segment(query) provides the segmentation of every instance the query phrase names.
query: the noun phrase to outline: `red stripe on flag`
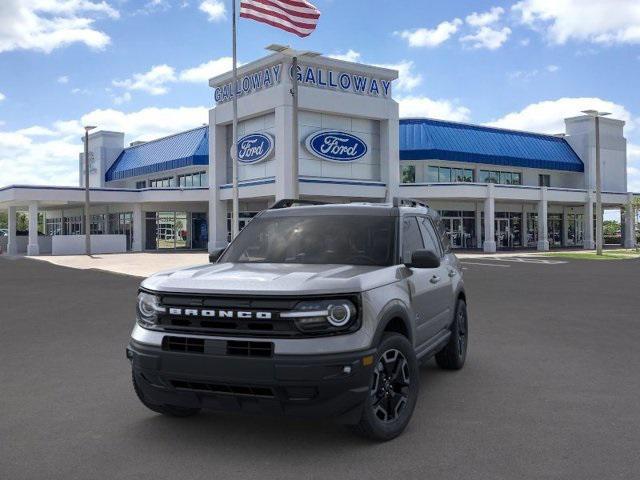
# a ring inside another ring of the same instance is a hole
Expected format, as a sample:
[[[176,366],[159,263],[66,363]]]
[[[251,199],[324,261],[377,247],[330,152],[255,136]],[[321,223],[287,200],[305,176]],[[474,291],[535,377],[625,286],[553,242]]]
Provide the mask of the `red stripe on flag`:
[[[264,8],[268,8],[272,7],[275,9],[279,10],[288,15],[295,17],[315,19],[318,19],[320,15],[319,12],[315,13],[303,12],[291,10],[282,5],[271,0],[252,0],[252,3],[259,3],[264,5]],[[243,0],[240,5],[247,5],[247,1]]]
[[[241,13],[240,16],[244,18],[252,19],[259,22],[267,24],[272,26],[289,32],[297,35],[301,37],[307,37],[311,32],[307,33],[303,33],[296,29],[288,27],[279,23],[257,16],[250,13]]]
[[[316,22],[311,23],[307,23],[302,21],[298,21],[295,17],[288,16],[284,14],[268,9],[255,6],[255,5],[248,4],[240,8],[242,10],[250,10],[267,16],[276,17],[291,23],[293,25],[301,28],[308,29],[314,29],[316,25]]]

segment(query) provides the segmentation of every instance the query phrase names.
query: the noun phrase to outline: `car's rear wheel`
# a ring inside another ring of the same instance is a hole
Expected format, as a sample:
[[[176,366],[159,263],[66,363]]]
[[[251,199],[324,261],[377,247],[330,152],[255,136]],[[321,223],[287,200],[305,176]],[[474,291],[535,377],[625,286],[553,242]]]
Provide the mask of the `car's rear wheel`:
[[[468,320],[466,304],[464,300],[459,299],[456,308],[455,318],[451,326],[451,335],[448,343],[441,351],[436,354],[435,359],[439,367],[450,370],[458,370],[463,367],[466,359],[468,340]]]
[[[144,395],[137,382],[135,374],[132,371],[132,381],[135,393],[143,405],[154,412],[173,417],[187,417],[195,415],[200,412],[201,408],[190,408],[171,405],[160,405],[149,402]]]
[[[419,377],[417,361],[411,344],[404,336],[394,333],[385,335],[377,350],[369,392],[360,421],[354,428],[357,433],[372,439],[380,441],[391,440],[400,434],[406,427],[410,420],[417,401],[419,390]]]

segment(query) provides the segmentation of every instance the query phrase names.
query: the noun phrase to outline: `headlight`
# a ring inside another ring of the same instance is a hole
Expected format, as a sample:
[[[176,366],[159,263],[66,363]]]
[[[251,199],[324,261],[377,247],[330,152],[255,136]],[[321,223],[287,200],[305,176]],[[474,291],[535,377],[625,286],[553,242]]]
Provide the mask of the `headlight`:
[[[347,330],[353,330],[357,329],[358,317],[356,305],[351,300],[345,299],[332,299],[330,300],[308,301],[299,303],[294,310],[280,314],[280,318],[289,318],[294,319],[295,324],[298,329],[306,333],[326,333],[343,332]]]
[[[152,326],[156,324],[158,313],[162,313],[166,311],[166,309],[160,305],[160,300],[158,296],[144,292],[139,292],[137,299],[137,319],[141,326]]]

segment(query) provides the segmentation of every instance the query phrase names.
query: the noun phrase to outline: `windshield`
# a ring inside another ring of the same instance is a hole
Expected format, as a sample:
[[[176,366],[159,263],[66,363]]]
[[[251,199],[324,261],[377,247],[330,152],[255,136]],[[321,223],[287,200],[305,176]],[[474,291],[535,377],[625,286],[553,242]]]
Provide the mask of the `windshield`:
[[[395,230],[396,218],[389,216],[321,215],[302,217],[257,217],[249,223],[220,259],[219,262],[262,263],[331,264],[385,266],[392,265],[394,261]]]

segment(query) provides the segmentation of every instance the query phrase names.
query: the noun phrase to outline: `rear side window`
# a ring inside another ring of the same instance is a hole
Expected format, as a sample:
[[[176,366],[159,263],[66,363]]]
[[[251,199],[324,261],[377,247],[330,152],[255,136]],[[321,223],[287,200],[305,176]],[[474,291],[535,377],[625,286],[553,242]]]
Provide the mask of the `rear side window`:
[[[420,217],[419,222],[420,226],[424,239],[425,249],[429,250],[441,257],[443,255],[443,251],[438,240],[438,236],[435,231],[430,220],[425,217]]]
[[[402,221],[402,259],[403,263],[410,263],[411,261],[412,255],[415,250],[423,249],[424,247],[422,236],[418,225],[416,217],[404,217]]]
[[[437,233],[444,251],[444,253],[451,253],[451,249],[449,237],[445,228],[444,224],[438,215],[437,217],[433,218],[433,223],[436,225]]]

